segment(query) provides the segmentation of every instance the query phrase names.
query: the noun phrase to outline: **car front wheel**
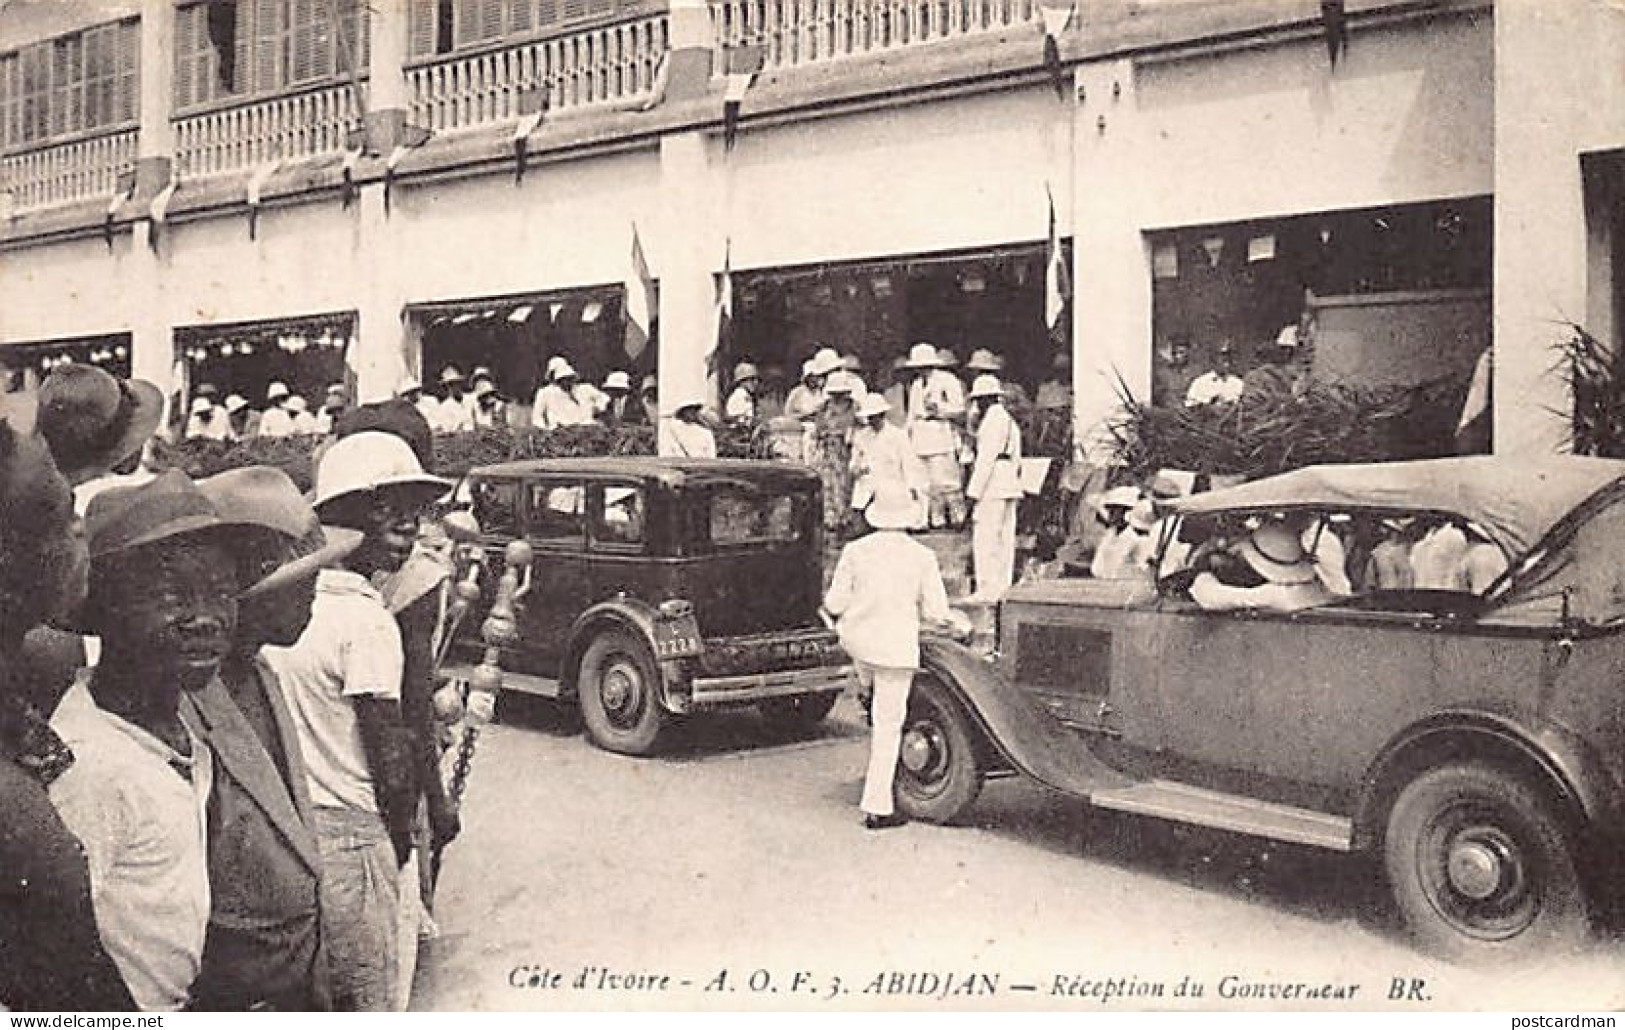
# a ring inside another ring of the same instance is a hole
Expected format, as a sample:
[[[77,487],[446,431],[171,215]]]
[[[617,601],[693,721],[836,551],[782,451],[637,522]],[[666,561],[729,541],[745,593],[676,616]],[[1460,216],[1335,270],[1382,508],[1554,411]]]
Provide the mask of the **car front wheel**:
[[[903,729],[896,783],[896,806],[911,819],[937,823],[950,823],[975,801],[982,787],[983,772],[976,748],[977,731],[957,699],[936,676],[924,672],[915,677]]]
[[[1384,846],[1386,870],[1399,909],[1417,943],[1429,951],[1457,961],[1493,961],[1575,946],[1584,941],[1589,929],[1587,907],[1575,861],[1573,839],[1566,820],[1542,792],[1523,779],[1482,763],[1465,763],[1428,770],[1405,787],[1390,810]]]
[[[598,634],[587,647],[580,664],[577,687],[585,730],[592,741],[605,750],[628,755],[647,755],[653,751],[667,718],[658,696],[660,683],[658,669],[644,641],[623,629],[609,629]]]

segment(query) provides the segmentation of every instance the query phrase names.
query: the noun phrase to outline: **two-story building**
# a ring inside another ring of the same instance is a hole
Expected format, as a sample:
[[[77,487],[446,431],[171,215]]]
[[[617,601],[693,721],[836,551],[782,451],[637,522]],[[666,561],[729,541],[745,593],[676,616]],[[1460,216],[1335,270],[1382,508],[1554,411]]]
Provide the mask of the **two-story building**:
[[[1496,449],[1550,448],[1564,439],[1565,384],[1549,369],[1566,320],[1618,345],[1625,323],[1619,248],[1625,157],[1625,8],[1599,0],[1072,0],[608,0],[8,0],[0,21],[0,360],[20,382],[71,355],[177,387],[206,382],[256,398],[276,379],[310,396],[348,373],[368,399],[453,367],[490,366],[510,394],[527,401],[547,356],[563,353],[587,375],[657,373],[665,398],[716,390],[707,372],[743,357],[788,370],[825,343],[881,368],[919,339],[957,352],[992,346],[1030,390],[1068,352],[1077,426],[1086,432],[1114,409],[1118,377],[1141,397],[1177,392],[1229,342],[1245,364],[1307,309],[1317,320],[1316,368],[1351,381],[1386,383],[1466,376],[1493,344]],[[653,297],[654,346],[627,347],[627,287]],[[635,236],[653,283],[631,273]],[[730,331],[718,337],[721,294],[731,297]]]

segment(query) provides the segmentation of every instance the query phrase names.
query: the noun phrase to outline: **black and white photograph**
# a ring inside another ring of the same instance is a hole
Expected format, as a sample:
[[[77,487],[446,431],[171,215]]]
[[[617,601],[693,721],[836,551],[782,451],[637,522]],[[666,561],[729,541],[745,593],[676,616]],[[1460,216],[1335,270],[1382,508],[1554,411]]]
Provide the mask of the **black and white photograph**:
[[[0,1013],[455,1012],[1590,1013],[1625,1009],[1625,0],[0,0]]]

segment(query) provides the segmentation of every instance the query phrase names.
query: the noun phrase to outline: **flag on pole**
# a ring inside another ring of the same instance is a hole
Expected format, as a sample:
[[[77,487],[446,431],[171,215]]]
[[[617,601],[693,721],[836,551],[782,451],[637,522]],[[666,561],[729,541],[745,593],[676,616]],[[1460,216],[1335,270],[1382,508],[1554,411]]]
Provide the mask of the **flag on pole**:
[[[1040,3],[1041,20],[1044,33],[1044,63],[1058,98],[1062,100],[1066,98],[1066,85],[1059,50],[1059,38],[1071,21],[1074,11],[1073,3],[1068,0],[1052,1]]]
[[[1455,434],[1456,454],[1487,453],[1491,447],[1493,368],[1493,349],[1487,346],[1476,362],[1472,376],[1457,423]]]
[[[190,400],[190,366],[184,354],[179,354],[173,364],[169,393],[167,398],[168,408],[165,414],[164,423],[168,428],[171,440],[178,441],[183,438]]]
[[[1070,278],[1062,246],[1058,234],[1057,221],[1053,196],[1046,184],[1046,192],[1048,200],[1048,227],[1045,284],[1045,321],[1053,337],[1057,332],[1061,317],[1072,292]]]
[[[731,152],[736,138],[738,121],[743,102],[757,75],[764,66],[766,53],[763,47],[757,44],[732,48],[725,51],[726,75],[724,97],[724,149]]]
[[[625,281],[623,307],[624,335],[624,349],[628,358],[635,361],[642,353],[652,337],[652,315],[654,308],[654,288],[635,223],[633,223],[630,259]]]
[[[708,376],[716,376],[719,359],[731,350],[730,342],[733,299],[731,276],[731,239],[725,243],[724,263],[716,284],[715,311],[715,330],[711,347],[706,356],[705,366]]]

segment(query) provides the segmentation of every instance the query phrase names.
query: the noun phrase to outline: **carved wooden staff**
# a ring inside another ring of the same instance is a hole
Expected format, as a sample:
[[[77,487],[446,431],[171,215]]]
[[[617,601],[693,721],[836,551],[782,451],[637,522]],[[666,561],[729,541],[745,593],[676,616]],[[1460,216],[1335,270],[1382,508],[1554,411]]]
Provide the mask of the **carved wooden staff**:
[[[504,552],[505,569],[498,583],[495,599],[480,629],[485,648],[481,663],[471,673],[465,702],[457,685],[449,684],[436,694],[436,709],[448,717],[455,717],[458,708],[462,709],[464,727],[447,790],[453,805],[459,811],[481,727],[493,719],[496,694],[502,683],[502,671],[499,664],[502,648],[512,648],[519,640],[516,606],[530,589],[533,547],[522,539],[508,544]],[[452,608],[462,605],[464,613],[479,595],[478,565],[473,565],[467,576],[458,582]],[[433,859],[433,874],[437,879],[442,849],[436,849]]]

